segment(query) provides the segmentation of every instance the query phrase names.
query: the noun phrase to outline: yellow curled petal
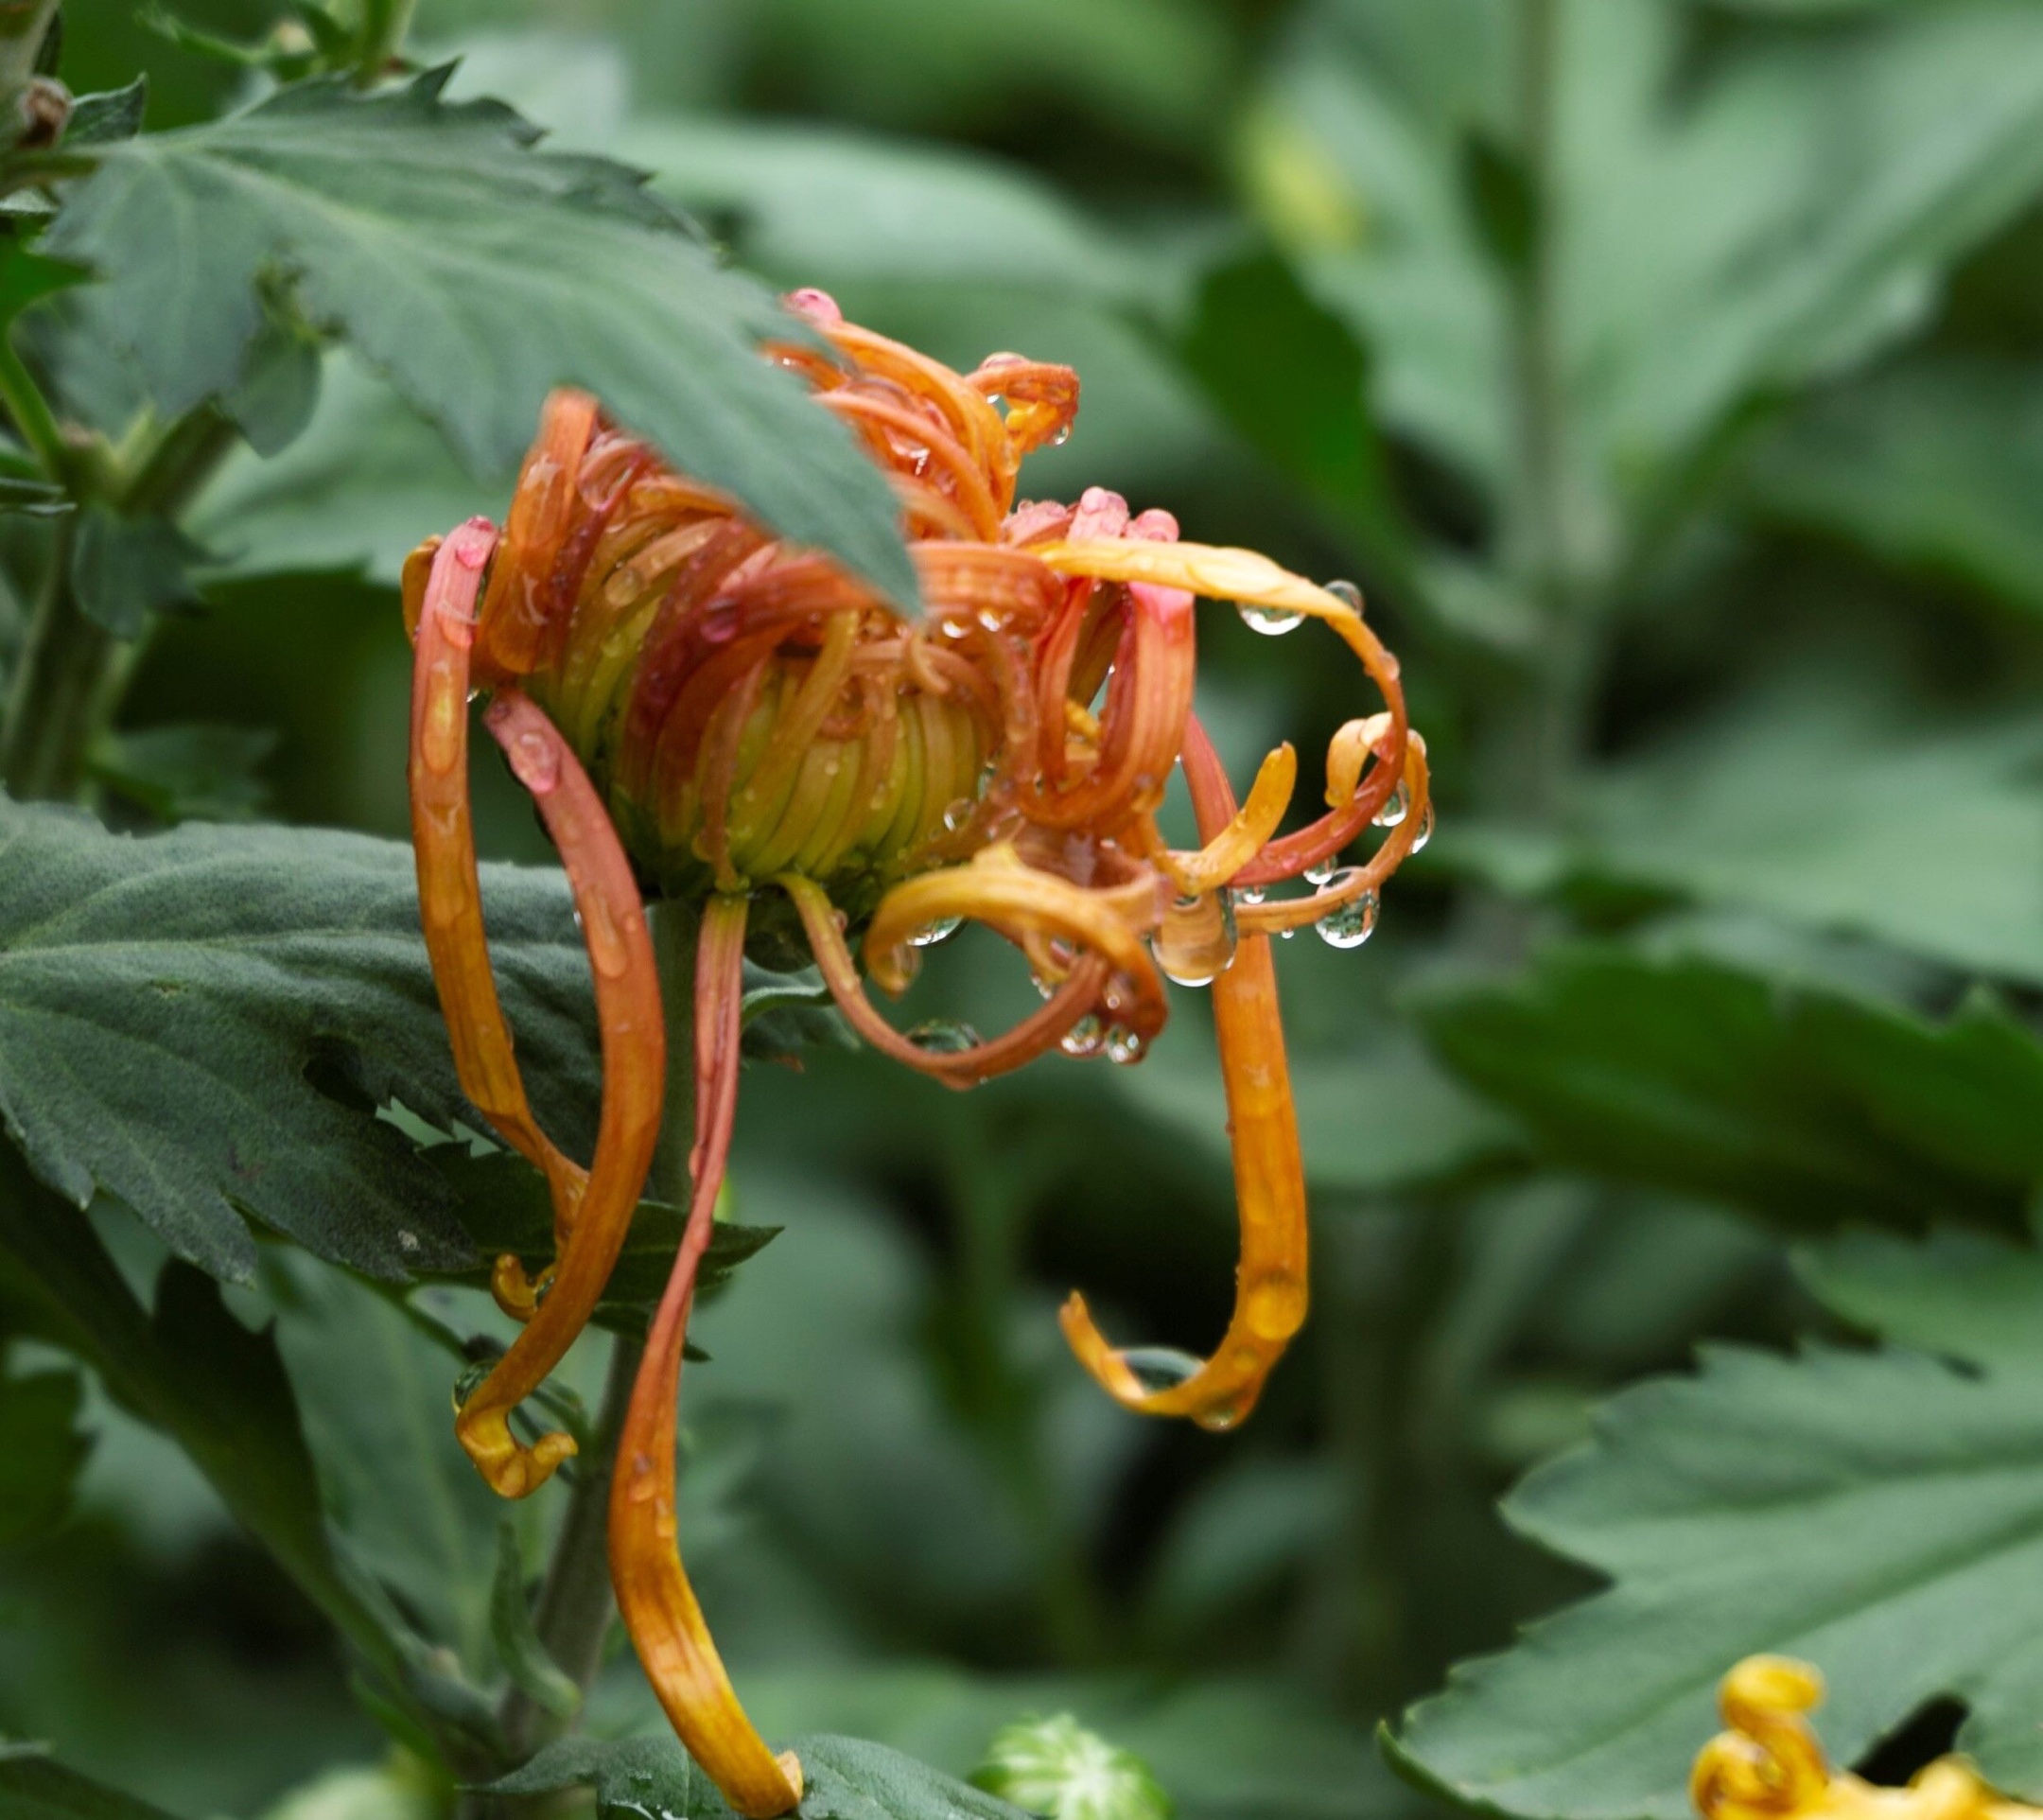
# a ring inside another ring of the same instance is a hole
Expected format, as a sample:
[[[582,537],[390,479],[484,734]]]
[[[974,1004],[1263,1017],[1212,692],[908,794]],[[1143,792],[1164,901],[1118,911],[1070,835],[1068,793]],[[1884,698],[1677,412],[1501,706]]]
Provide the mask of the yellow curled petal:
[[[1230,881],[1270,840],[1290,803],[1297,778],[1297,756],[1287,742],[1265,757],[1246,803],[1218,835],[1194,853],[1170,852],[1161,858],[1161,866],[1185,897],[1200,897]]]

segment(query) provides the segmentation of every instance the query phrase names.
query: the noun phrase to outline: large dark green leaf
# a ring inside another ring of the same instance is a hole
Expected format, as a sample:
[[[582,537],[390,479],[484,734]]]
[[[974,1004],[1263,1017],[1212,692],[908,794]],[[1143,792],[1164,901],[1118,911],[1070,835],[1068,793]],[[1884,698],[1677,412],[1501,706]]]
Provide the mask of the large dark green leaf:
[[[79,1207],[103,1190],[131,1205],[182,1255],[221,1277],[246,1278],[255,1255],[247,1215],[334,1260],[385,1278],[464,1265],[474,1256],[439,1183],[394,1129],[360,1115],[359,1104],[393,1094],[441,1123],[464,1115],[418,928],[410,847],[325,831],[189,827],[150,838],[114,837],[76,813],[0,803],[0,1112],[39,1176]],[[495,866],[484,873],[498,977],[539,1104],[580,1145],[585,1140],[592,1059],[585,967],[559,873]]]
[[[20,1377],[0,1377],[0,1434],[7,1439],[0,1450],[0,1548],[29,1539],[60,1521],[69,1509],[74,1481],[90,1449],[92,1439],[75,1426],[83,1391],[77,1374],[67,1371],[43,1371]]]
[[[94,268],[104,281],[91,306],[103,329],[133,353],[162,409],[174,412],[236,387],[263,318],[258,282],[278,266],[292,271],[308,316],[337,328],[482,472],[502,472],[527,444],[550,386],[581,383],[684,467],[734,493],[783,534],[832,551],[904,605],[917,596],[886,485],[844,432],[753,352],[760,338],[794,331],[764,289],[724,270],[627,168],[605,160],[533,150],[534,129],[498,103],[442,101],[445,69],[365,97],[336,79],[291,87],[227,120],[113,144],[49,233],[47,250]]]
[[[1022,1820],[1022,1811],[882,1745],[847,1738],[822,1736],[796,1741],[807,1786],[797,1813],[805,1820]],[[492,1786],[506,1794],[540,1794],[579,1786],[593,1788],[602,1820],[637,1820],[648,1811],[665,1811],[678,1820],[729,1820],[730,1811],[713,1786],[671,1736],[619,1741],[565,1740],[549,1746],[528,1766]]]
[[[1743,484],[1751,510],[1765,517],[1843,538],[1895,565],[1949,576],[2029,614],[2043,614],[2043,531],[2033,506],[2043,485],[2043,368],[2017,359],[1948,356],[1911,362],[1825,397],[1791,419],[1758,449]]]
[[[271,1331],[251,1332],[224,1307],[217,1286],[188,1265],[172,1261],[158,1278],[154,1314],[142,1307],[86,1220],[33,1181],[11,1150],[0,1150],[0,1302],[30,1332],[66,1350],[92,1368],[116,1400],[179,1444],[234,1513],[393,1689],[405,1683],[404,1653],[335,1562],[322,1517],[320,1496],[291,1389]]]
[[[1507,1515],[1529,1536],[1613,1578],[1613,1589],[1537,1626],[1515,1651],[1458,1669],[1447,1691],[1412,1710],[1398,1748],[1417,1774],[1460,1800],[1517,1815],[1674,1820],[1688,1811],[1685,1776],[1694,1753],[1717,1727],[1711,1701],[1716,1680],[1747,1653],[1775,1651],[1813,1660],[1830,1683],[1819,1726],[1838,1761],[1849,1762],[1930,1698],[1951,1694],[1970,1707],[1958,1741],[1996,1784],[2033,1798],[2043,1790],[2043,1751],[2034,1719],[2043,1696],[2043,1401],[2034,1334],[2043,1323],[2043,1280],[2034,1254],[1973,1239],[1914,1249],[1860,1238],[1816,1252],[1807,1273],[1812,1288],[1844,1313],[1935,1347],[1958,1366],[1899,1349],[1855,1353],[1814,1346],[1792,1357],[1715,1349],[1696,1377],[1659,1380],[1624,1393],[1599,1414],[1595,1444],[1537,1471],[1507,1502]],[[1952,1318],[1960,1295],[1982,1294],[1997,1318],[1977,1327]]]
[[[170,1820],[164,1811],[135,1797],[97,1782],[53,1760],[41,1746],[0,1744],[0,1820]]]
[[[1441,858],[1483,871],[1507,890],[1542,891],[1579,882],[1644,889],[1728,909],[1756,910],[1796,926],[1873,938],[1958,970],[2043,984],[2043,829],[2042,735],[2032,718],[1982,719],[1958,726],[1930,725],[1876,692],[1808,674],[1782,678],[1712,718],[1588,780],[1576,831],[1563,837],[1452,823],[1441,833]]]
[[[1942,1214],[2018,1232],[2030,1189],[2043,1178],[2043,1137],[2034,1111],[2043,1101],[2043,1046],[2006,1012],[1982,1000],[1939,1026],[1868,1000],[1746,973],[1702,959],[1651,959],[1622,949],[1585,948],[1550,954],[1521,982],[1440,990],[1422,1003],[1421,1022],[1439,1054],[1467,1080],[1517,1115],[1555,1161],[1656,1186],[1728,1200],[1804,1229],[1858,1216],[1912,1226]]]

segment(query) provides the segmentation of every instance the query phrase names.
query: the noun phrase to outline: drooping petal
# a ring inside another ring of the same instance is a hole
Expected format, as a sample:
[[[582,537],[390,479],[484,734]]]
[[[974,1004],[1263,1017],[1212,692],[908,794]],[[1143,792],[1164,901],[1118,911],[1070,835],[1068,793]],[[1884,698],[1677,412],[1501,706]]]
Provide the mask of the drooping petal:
[[[803,1776],[794,1753],[773,1754],[739,1703],[680,1559],[674,1500],[676,1405],[686,1333],[698,1269],[712,1233],[715,1202],[725,1172],[738,1096],[745,900],[717,896],[706,907],[699,942],[695,981],[696,1130],[690,1162],[693,1188],[689,1222],[649,1338],[620,1442],[609,1502],[609,1556],[619,1604],[648,1679],[684,1744],[740,1814],[758,1820],[786,1812],[800,1801]]]
[[[1187,1416],[1213,1429],[1232,1427],[1252,1409],[1267,1374],[1305,1319],[1307,1307],[1307,1227],[1303,1172],[1268,936],[1249,933],[1240,937],[1233,962],[1211,986],[1228,1109],[1241,1239],[1234,1310],[1225,1336],[1212,1356],[1177,1383],[1154,1388],[1142,1382],[1126,1354],[1113,1349],[1099,1332],[1081,1295],[1073,1293],[1059,1318],[1074,1351],[1096,1379],[1126,1407],[1144,1414]],[[1188,726],[1184,761],[1201,835],[1211,840],[1235,814],[1232,793],[1196,720]]]
[[[612,825],[582,764],[546,715],[524,695],[506,689],[492,702],[484,720],[538,808],[569,878],[594,979],[603,1066],[602,1105],[595,1156],[549,1288],[513,1345],[461,1409],[456,1433],[486,1480],[503,1496],[522,1496],[534,1490],[575,1447],[570,1436],[553,1432],[528,1448],[512,1434],[508,1416],[559,1361],[589,1318],[611,1274],[645,1181],[659,1129],[666,1058],[656,969],[637,884]]]
[[[798,874],[784,874],[776,882],[787,890],[802,919],[817,965],[837,1006],[862,1039],[890,1058],[961,1090],[1019,1068],[1054,1046],[1099,1005],[1111,970],[1107,957],[1088,952],[1076,960],[1067,977],[1037,1011],[1000,1037],[958,1050],[924,1049],[888,1024],[867,999],[835,912],[823,887]],[[950,915],[967,917],[971,899],[961,891]],[[935,876],[958,881],[964,867]]]
[[[459,528],[433,551],[417,602],[409,774],[411,817],[423,933],[463,1092],[503,1138],[547,1175],[558,1207],[579,1198],[583,1172],[547,1140],[529,1105],[491,970],[476,860],[468,779],[468,700],[480,577],[498,543],[494,526],[479,517]],[[408,564],[408,583],[417,584],[418,567]]]

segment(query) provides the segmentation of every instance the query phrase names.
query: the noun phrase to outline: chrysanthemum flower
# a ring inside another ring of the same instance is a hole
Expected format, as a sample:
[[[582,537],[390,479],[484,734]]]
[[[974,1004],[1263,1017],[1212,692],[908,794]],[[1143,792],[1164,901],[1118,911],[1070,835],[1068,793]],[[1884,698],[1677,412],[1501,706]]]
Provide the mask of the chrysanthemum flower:
[[[652,1163],[667,1062],[645,894],[699,904],[691,1212],[626,1418],[611,1496],[611,1563],[620,1606],[649,1677],[687,1746],[745,1815],[782,1813],[799,1798],[800,1767],[763,1744],[733,1695],[677,1556],[672,1494],[676,1388],[693,1287],[726,1163],[739,1089],[741,964],[748,936],[800,935],[852,1028],[895,1060],[964,1089],[1051,1051],[1137,1061],[1166,1023],[1165,976],[1213,989],[1243,1237],[1233,1320],[1209,1360],[1116,1351],[1074,1293],[1061,1318],[1079,1359],[1125,1407],[1227,1428],[1244,1417],[1307,1308],[1304,1188],[1268,940],[1309,923],[1349,947],[1372,927],[1380,885],[1430,827],[1423,744],[1408,729],[1397,669],[1345,585],[1319,587],[1248,551],[1183,544],[1172,516],[1092,488],[1074,505],[1013,500],[1022,459],[1069,432],[1079,391],[1070,369],[997,354],[968,376],[843,320],[828,297],[806,291],[789,300],[816,334],[770,351],[856,432],[895,486],[927,614],[914,625],[823,554],[784,545],[570,391],[550,398],[502,532],[479,518],[415,552],[404,583],[416,650],[410,774],[424,928],[464,1090],[508,1142],[546,1173],[556,1211],[557,1262],[534,1285],[513,1257],[498,1261],[496,1292],[525,1330],[458,1415],[461,1442],[498,1492],[523,1496],[574,1449],[566,1434],[521,1444],[508,1417],[564,1355],[603,1291]],[[567,867],[592,964],[605,1084],[596,1153],[585,1170],[552,1146],[529,1107],[489,969],[467,798],[468,699],[489,691],[483,722],[535,800]],[[1317,619],[1344,641],[1376,687],[1383,708],[1342,726],[1329,750],[1326,814],[1280,838],[1297,771],[1288,744],[1268,755],[1240,805],[1193,712],[1196,595],[1232,601],[1265,631]],[[900,1032],[869,1001],[860,972],[898,995],[928,945],[967,919],[995,929],[1021,952],[1045,997],[1039,1010],[991,1041],[959,1028]],[[1174,766],[1184,769],[1202,846],[1173,850],[1155,819]],[[1386,832],[1366,863],[1331,868],[1374,825]],[[1303,895],[1268,895],[1303,875]]]

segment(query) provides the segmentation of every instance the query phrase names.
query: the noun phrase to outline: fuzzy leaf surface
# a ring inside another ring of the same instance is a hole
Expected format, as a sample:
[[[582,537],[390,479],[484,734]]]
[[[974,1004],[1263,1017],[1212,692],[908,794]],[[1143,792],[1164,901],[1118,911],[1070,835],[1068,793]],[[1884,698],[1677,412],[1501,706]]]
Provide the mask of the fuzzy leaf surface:
[[[1816,1723],[1835,1761],[1848,1764],[1930,1698],[1955,1696],[1969,1707],[1957,1741],[1997,1786],[2033,1800],[2043,1789],[2043,1745],[2034,1722],[2043,1692],[2043,1376],[2033,1334],[2043,1324],[2043,1278],[2034,1254],[1970,1236],[1920,1248],[1862,1236],[1815,1252],[1806,1270],[1810,1286],[1842,1313],[1936,1345],[1940,1358],[1896,1346],[1865,1353],[1812,1344],[1795,1356],[1711,1348],[1696,1376],[1654,1380],[1625,1392],[1598,1412],[1593,1443],[1534,1472],[1508,1500],[1505,1514],[1523,1533],[1612,1578],[1611,1589],[1535,1626],[1513,1651],[1458,1669],[1447,1690],[1412,1709],[1398,1745],[1406,1768],[1458,1800],[1511,1815],[1674,1820],[1689,1811],[1685,1777],[1695,1752],[1715,1730],[1715,1683],[1746,1654],[1775,1651],[1815,1662],[1830,1689]],[[2001,1318],[1981,1328],[1948,1319],[1959,1295],[1982,1290]]]
[[[537,129],[498,102],[445,103],[444,68],[380,94],[357,96],[340,79],[298,84],[221,121],[114,143],[51,229],[44,249],[100,275],[92,308],[107,335],[132,353],[161,410],[173,414],[236,387],[262,324],[261,282],[273,271],[292,274],[306,316],[341,333],[481,473],[508,472],[532,436],[546,392],[559,384],[584,385],[683,468],[732,493],[785,536],[829,551],[906,607],[917,598],[886,484],[843,431],[755,352],[760,340],[801,333],[760,285],[725,271],[632,169],[605,159],[534,150]]]
[[[255,1257],[250,1216],[325,1257],[385,1279],[467,1266],[474,1254],[440,1183],[393,1128],[361,1116],[360,1106],[394,1095],[441,1122],[480,1116],[463,1111],[419,931],[410,847],[323,831],[190,826],[147,839],[111,835],[77,813],[0,802],[0,1115],[38,1176],[79,1207],[102,1191],[129,1204],[181,1255],[220,1278],[246,1279]],[[585,1147],[592,1085],[586,965],[558,872],[492,866],[484,874],[498,978],[536,1103],[563,1125],[562,1140]]]

